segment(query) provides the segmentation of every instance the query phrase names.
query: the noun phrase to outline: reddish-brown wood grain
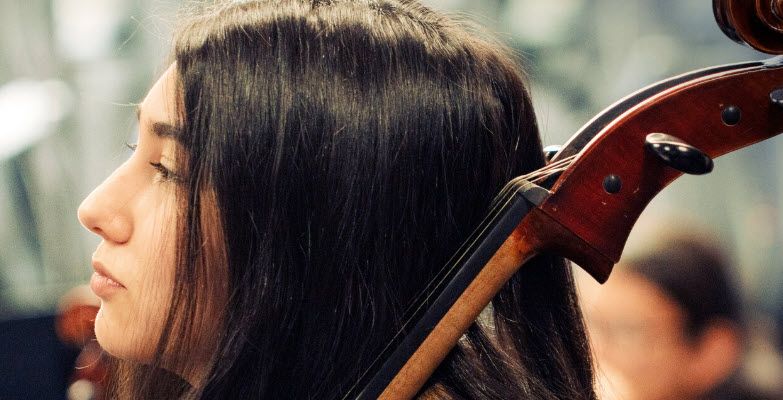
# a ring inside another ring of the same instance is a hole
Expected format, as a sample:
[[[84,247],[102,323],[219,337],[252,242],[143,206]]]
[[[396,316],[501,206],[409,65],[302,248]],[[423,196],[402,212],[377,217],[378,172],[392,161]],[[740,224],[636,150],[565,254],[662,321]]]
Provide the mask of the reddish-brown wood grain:
[[[735,40],[743,42],[760,51],[771,54],[783,54],[783,0],[714,0],[714,9],[718,23],[726,34]]]
[[[770,92],[783,86],[783,67],[754,67],[738,71],[729,72],[676,86],[639,104],[607,126],[588,145],[553,187],[553,194],[541,205],[541,209],[554,220],[609,259],[615,262],[619,259],[630,230],[643,210],[653,197],[680,174],[645,149],[645,136],[657,132],[673,135],[698,148],[713,158],[774,136],[783,131],[783,108],[772,104],[769,97]],[[722,111],[729,106],[739,107],[741,117],[737,125],[727,125],[722,119]],[[603,179],[609,175],[619,176],[623,184],[619,192],[611,194],[603,189]],[[605,280],[609,271],[602,265],[580,264],[580,260],[573,260],[601,281]]]

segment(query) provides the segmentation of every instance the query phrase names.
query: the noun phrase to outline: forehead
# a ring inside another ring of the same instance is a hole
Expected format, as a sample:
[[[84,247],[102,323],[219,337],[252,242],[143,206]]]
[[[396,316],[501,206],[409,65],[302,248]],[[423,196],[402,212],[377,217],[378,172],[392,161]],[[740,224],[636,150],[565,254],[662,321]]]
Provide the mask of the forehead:
[[[145,121],[154,122],[161,122],[173,125],[177,125],[177,94],[176,90],[177,86],[177,79],[176,64],[172,64],[168,68],[154,84],[139,107],[139,116],[143,124]]]
[[[584,302],[587,313],[596,313],[607,318],[627,318],[672,321],[682,319],[682,312],[679,305],[657,286],[639,274],[619,268],[615,270],[609,280],[602,286],[590,282],[591,286],[582,287],[580,291],[584,294]]]

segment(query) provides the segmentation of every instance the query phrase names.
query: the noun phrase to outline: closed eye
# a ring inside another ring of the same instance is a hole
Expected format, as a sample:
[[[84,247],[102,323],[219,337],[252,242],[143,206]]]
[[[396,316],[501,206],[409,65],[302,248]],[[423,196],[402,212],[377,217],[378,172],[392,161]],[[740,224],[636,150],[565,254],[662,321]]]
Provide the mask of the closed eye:
[[[150,162],[149,164],[156,169],[159,181],[164,182],[182,183],[182,177],[161,163],[159,162]]]
[[[149,162],[150,165],[156,170],[161,181],[177,181],[181,179],[178,176],[168,168],[159,162]],[[138,146],[137,144],[125,143],[126,147],[132,151],[136,150]]]

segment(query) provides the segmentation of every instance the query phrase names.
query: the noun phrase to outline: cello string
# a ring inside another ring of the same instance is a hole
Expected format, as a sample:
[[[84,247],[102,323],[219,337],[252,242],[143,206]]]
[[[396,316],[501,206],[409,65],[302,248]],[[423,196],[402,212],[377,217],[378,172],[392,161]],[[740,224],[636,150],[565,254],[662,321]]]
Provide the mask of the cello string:
[[[377,356],[379,357],[389,349],[400,336],[405,336],[412,325],[412,319],[416,313],[412,311],[419,309],[423,306],[424,299],[428,298],[431,294],[433,287],[437,287],[450,273],[457,265],[453,263],[454,256],[450,259],[430,280],[422,291],[417,295],[413,299],[402,314],[404,323],[401,326],[392,336],[390,340]],[[491,215],[495,210],[502,198],[512,195],[516,191],[511,187],[524,181],[535,183],[545,180],[553,175],[564,171],[568,169],[577,155],[574,155],[546,165],[539,169],[517,177],[511,180],[497,196],[485,219]],[[361,380],[377,366],[378,358],[376,358],[367,369],[360,374],[360,377],[349,391],[347,395],[351,394]],[[455,256],[465,251],[474,234],[471,234],[455,253]],[[483,222],[475,229],[478,229],[485,223]]]
[[[523,180],[531,181],[531,182],[544,180],[554,174],[562,172],[567,169],[576,157],[576,154],[553,163],[547,165],[539,169],[513,179],[512,181],[516,183]]]
[[[521,178],[522,179],[530,177],[537,175],[545,174],[549,175],[548,171],[554,169],[558,169],[569,165],[576,157],[576,155],[571,156],[547,165],[537,170],[533,171],[529,173],[516,178],[517,180]]]
[[[556,162],[546,165],[539,169],[512,179],[510,182],[515,184],[523,181],[527,181],[533,183],[538,183],[547,179],[553,175],[565,171],[570,165],[576,157],[576,155],[572,155]],[[429,293],[432,287],[442,280],[443,276],[449,272],[451,262],[448,262],[434,275],[422,291],[412,300],[410,304],[403,313],[403,315],[409,314],[411,309],[416,308],[422,297]],[[496,197],[500,198],[507,194],[508,189],[505,189]],[[462,244],[455,254],[460,252],[464,247],[464,243]],[[396,333],[402,333],[403,327]],[[506,188],[510,187],[507,184]]]

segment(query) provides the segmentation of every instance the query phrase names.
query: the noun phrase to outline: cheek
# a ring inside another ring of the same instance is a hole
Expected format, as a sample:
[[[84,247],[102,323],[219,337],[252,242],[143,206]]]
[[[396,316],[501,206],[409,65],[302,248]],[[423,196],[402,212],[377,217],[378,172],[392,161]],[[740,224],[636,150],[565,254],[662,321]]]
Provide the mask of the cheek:
[[[152,299],[168,299],[173,287],[176,258],[176,239],[172,222],[171,227],[158,227],[149,233],[150,243],[141,262],[142,267],[135,273],[138,284],[138,290],[134,290],[133,294],[139,302],[146,302]]]
[[[173,202],[167,202],[161,206],[160,196],[154,196],[146,207],[154,212],[137,214],[134,237],[128,245],[125,259],[130,264],[128,272],[132,274],[132,284],[128,286],[128,295],[103,303],[95,322],[96,337],[103,348],[115,357],[143,362],[153,359],[159,338],[167,317],[173,285],[176,256],[176,223]],[[157,210],[149,204],[158,204]]]
[[[148,215],[139,232],[146,239],[139,243],[139,249],[142,253],[140,268],[135,272],[138,284],[131,293],[131,297],[138,310],[143,323],[150,327],[157,327],[158,332],[164,323],[168,310],[174,280],[176,257],[176,222],[173,202],[168,202]]]

